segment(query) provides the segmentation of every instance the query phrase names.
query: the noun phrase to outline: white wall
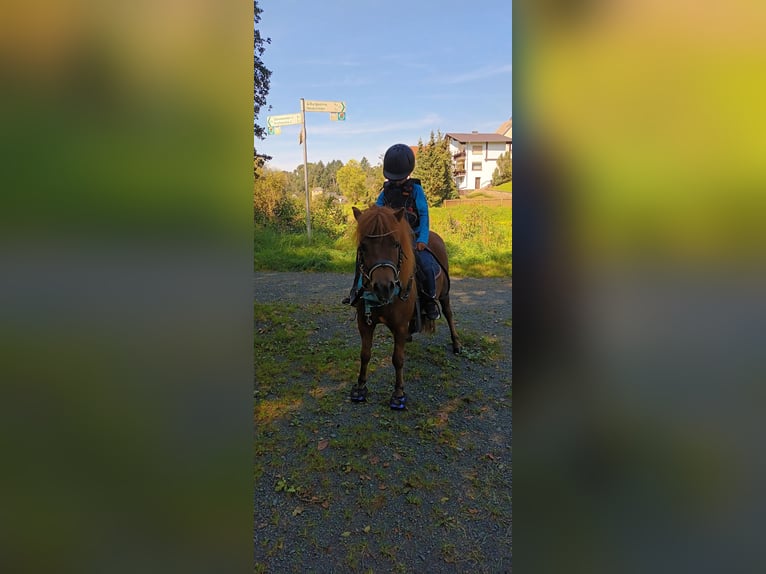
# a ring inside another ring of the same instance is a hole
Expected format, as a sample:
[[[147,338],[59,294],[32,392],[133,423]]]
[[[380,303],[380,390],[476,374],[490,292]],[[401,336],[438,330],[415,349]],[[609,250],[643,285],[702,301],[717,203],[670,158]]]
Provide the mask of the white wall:
[[[475,178],[479,177],[481,187],[491,184],[492,175],[496,167],[497,158],[502,154],[506,152],[508,144],[504,142],[471,142],[463,144],[450,139],[450,152],[453,156],[463,150],[466,152],[465,159],[465,164],[466,172],[464,176],[458,176],[455,180],[459,190],[472,190],[475,186]],[[481,153],[477,154],[473,154],[473,145],[482,145]],[[477,162],[481,163],[481,168],[477,170],[473,170],[473,163]],[[453,159],[453,168],[456,165]]]

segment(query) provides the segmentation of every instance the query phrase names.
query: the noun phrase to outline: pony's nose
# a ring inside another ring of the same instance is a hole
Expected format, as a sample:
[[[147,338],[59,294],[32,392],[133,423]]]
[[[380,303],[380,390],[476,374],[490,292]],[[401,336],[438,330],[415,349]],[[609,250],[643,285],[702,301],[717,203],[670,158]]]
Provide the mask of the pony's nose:
[[[381,281],[375,283],[373,287],[376,295],[382,301],[389,301],[392,297],[394,292],[395,286],[394,281]]]

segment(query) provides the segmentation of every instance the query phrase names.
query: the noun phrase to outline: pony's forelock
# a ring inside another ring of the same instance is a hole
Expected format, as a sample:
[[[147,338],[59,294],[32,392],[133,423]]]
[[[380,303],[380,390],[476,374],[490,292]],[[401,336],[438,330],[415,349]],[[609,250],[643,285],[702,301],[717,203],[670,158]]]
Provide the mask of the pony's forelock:
[[[393,229],[397,229],[399,233],[399,240],[406,260],[411,262],[414,261],[414,256],[411,238],[411,229],[405,216],[397,221],[395,215],[395,210],[388,207],[373,205],[361,213],[357,221],[356,240],[358,246],[364,237],[370,235],[380,235],[388,232]]]

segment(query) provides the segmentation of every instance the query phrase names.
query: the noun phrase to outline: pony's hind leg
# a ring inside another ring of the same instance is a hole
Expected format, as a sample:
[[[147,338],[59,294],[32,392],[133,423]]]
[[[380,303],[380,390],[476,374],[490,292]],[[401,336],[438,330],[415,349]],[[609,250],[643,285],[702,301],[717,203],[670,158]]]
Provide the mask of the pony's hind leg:
[[[447,321],[449,328],[452,341],[453,352],[457,354],[461,352],[461,344],[454,325],[453,316],[449,296],[449,294],[446,294],[439,299],[443,314]]]
[[[371,355],[372,343],[375,325],[367,325],[364,319],[360,318],[358,322],[361,340],[360,361],[360,368],[356,385],[351,389],[350,398],[353,402],[366,402],[367,390],[366,384],[367,380],[367,370]]]

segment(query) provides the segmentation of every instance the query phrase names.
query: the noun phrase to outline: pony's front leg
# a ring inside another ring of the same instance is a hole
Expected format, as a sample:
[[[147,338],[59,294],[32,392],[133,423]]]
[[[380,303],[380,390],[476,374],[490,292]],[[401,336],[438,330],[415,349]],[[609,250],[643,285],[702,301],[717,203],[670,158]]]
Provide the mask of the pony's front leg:
[[[364,319],[360,318],[358,322],[359,331],[361,339],[360,362],[360,369],[356,385],[352,389],[350,395],[350,399],[355,402],[366,402],[367,390],[366,384],[367,380],[367,370],[371,355],[371,351],[375,324],[368,325]]]
[[[392,358],[392,362],[395,369],[395,387],[390,402],[390,408],[394,410],[404,410],[406,407],[406,395],[404,391],[403,374],[405,343],[409,335],[408,326],[406,323],[394,331],[394,348]]]

